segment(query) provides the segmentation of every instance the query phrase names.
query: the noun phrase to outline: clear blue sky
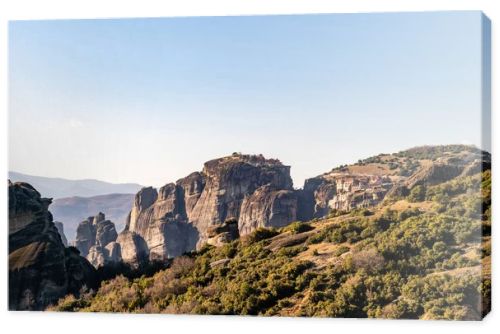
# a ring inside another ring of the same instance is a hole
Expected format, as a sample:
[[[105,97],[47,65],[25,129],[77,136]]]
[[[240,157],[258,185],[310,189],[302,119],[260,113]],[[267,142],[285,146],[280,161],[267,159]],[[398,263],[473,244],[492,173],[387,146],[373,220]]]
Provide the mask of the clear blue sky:
[[[204,161],[236,152],[262,153],[291,165],[295,186],[301,187],[305,178],[320,174],[338,165],[383,152],[392,152],[418,145],[460,143],[481,145],[480,120],[481,83],[481,14],[477,12],[433,12],[397,14],[356,14],[101,20],[16,21],[9,24],[9,110],[9,169],[36,175],[70,178],[93,178],[114,182],[136,182],[146,185],[161,185],[201,169]]]

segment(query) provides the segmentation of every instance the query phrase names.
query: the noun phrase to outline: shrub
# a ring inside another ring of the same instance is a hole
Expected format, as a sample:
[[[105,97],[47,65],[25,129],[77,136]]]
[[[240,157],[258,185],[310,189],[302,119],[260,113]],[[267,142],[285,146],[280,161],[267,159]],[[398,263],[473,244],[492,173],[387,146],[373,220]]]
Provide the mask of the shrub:
[[[411,202],[420,202],[425,200],[426,192],[426,191],[425,187],[421,185],[417,185],[411,189],[410,193],[408,196],[408,200]]]
[[[333,254],[336,256],[339,256],[349,251],[350,249],[349,247],[345,246],[341,246],[337,248]]]
[[[313,229],[313,228],[310,224],[297,221],[290,224],[282,229],[283,232],[291,232],[291,234],[297,234],[309,231]]]
[[[279,234],[277,230],[266,228],[258,228],[253,232],[249,235],[248,235],[246,240],[249,244],[258,242],[275,236]]]

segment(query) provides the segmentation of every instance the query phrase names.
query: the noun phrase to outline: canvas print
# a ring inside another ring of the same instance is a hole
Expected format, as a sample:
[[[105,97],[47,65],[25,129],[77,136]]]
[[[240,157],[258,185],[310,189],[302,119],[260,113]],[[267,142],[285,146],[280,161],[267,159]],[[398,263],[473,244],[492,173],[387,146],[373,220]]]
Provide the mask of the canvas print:
[[[9,173],[8,177],[9,305],[10,311],[104,312],[301,317],[480,320],[490,311],[491,269],[490,21],[480,11],[445,12],[158,18],[15,21],[9,22]]]

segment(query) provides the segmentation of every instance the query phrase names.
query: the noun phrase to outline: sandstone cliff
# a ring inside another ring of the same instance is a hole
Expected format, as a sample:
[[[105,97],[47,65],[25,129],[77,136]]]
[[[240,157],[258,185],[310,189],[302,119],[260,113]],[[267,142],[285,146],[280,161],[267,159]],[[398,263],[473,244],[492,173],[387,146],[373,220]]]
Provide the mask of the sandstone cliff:
[[[66,248],[55,225],[51,214],[47,209],[51,201],[50,199],[41,198],[40,194],[30,185],[26,183],[14,183],[9,182],[9,310],[41,310],[52,303],[69,293],[78,294],[82,287],[94,288],[97,282],[94,268],[84,258],[80,256],[75,248]]]

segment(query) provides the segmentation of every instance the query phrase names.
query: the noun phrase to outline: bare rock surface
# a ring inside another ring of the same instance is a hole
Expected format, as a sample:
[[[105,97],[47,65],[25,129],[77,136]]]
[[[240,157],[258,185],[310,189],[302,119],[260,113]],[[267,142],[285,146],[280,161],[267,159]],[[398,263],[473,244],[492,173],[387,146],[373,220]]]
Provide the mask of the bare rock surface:
[[[9,182],[8,188],[9,194],[9,310],[41,310],[69,293],[78,294],[82,287],[94,288],[97,282],[95,270],[85,258],[81,257],[74,247],[66,248],[63,243],[61,236],[48,209],[51,200],[44,198],[30,185],[26,183],[13,183]]]
[[[239,238],[238,222],[235,220],[229,220],[224,223],[220,225],[215,225],[210,227],[207,232],[207,244],[217,247],[219,247],[225,244],[235,240]]]
[[[250,233],[260,227],[269,227],[278,228],[283,227],[296,220],[297,216],[298,201],[296,192],[292,190],[277,189],[270,185],[266,185],[257,189],[253,194],[246,196],[242,203],[241,212],[239,220],[239,230],[241,235],[245,235]]]
[[[137,194],[126,224],[125,231],[133,232],[142,237],[148,247],[150,260],[161,260],[177,256],[200,247],[207,242],[219,245],[234,239],[234,232],[227,231],[212,235],[213,229],[223,225],[227,221],[243,221],[238,232],[248,233],[257,227],[266,226],[278,227],[287,225],[297,218],[297,199],[290,175],[290,167],[284,165],[278,160],[265,158],[261,155],[236,154],[206,162],[201,172],[195,172],[173,183],[169,183],[157,190],[150,187],[141,189]]]
[[[54,222],[54,224],[58,231],[61,237],[61,239],[65,247],[67,247],[68,246],[68,242],[66,236],[64,232],[64,227],[63,223],[59,222]]]
[[[81,254],[87,258],[93,266],[97,268],[104,265],[109,262],[114,262],[122,260],[115,256],[113,257],[109,257],[109,253],[105,246],[116,241],[118,236],[114,223],[106,219],[105,214],[100,211],[96,216],[90,217],[80,223],[77,229],[77,235],[75,243],[75,247],[79,250]],[[115,254],[119,254],[116,251]]]
[[[120,249],[121,259],[126,263],[136,266],[144,262],[148,259],[149,254],[149,250],[146,243],[143,238],[134,232],[128,231],[124,231],[119,234],[116,243],[120,245]]]

